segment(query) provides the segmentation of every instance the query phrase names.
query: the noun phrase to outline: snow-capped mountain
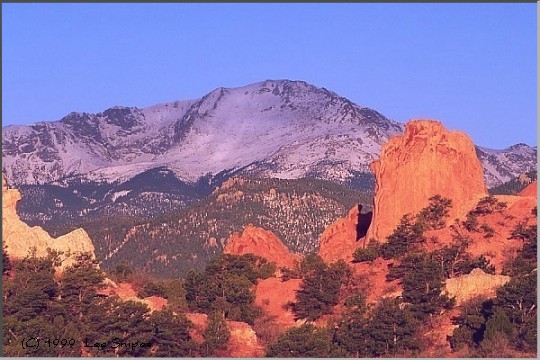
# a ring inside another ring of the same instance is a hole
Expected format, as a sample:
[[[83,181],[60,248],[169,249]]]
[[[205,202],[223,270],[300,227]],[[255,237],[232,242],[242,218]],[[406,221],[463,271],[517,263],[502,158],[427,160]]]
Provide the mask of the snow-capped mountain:
[[[512,179],[519,175],[536,169],[537,165],[537,147],[531,147],[525,144],[519,143],[502,150],[497,150],[476,146],[476,152],[478,157],[483,164],[484,180],[489,188],[499,185]]]
[[[124,182],[145,171],[160,167],[172,170],[180,180],[191,184],[204,176],[211,176],[226,170],[264,177],[297,178],[312,176],[327,180],[348,181],[358,175],[370,172],[369,165],[378,156],[381,146],[392,136],[403,132],[402,124],[388,119],[376,111],[356,104],[328,90],[299,81],[280,80],[275,81],[269,80],[239,88],[219,88],[199,99],[162,104],[142,109],[121,107],[114,107],[98,114],[72,113],[56,122],[43,122],[27,126],[10,126],[3,128],[3,170],[10,185],[57,183],[65,185],[75,177],[82,180],[103,183]],[[487,184],[491,187],[536,166],[536,150],[525,145],[500,151],[478,148],[479,155],[484,164]],[[518,154],[522,162],[513,161]]]
[[[198,100],[163,104],[143,109],[115,107],[98,114],[72,113],[59,121],[26,126],[10,126],[3,129],[3,168],[9,181],[16,184],[49,183],[71,175],[85,175],[89,178],[110,181],[125,180],[151,168],[165,166],[175,171],[181,180],[194,181],[208,173],[215,174],[225,169],[235,169],[249,166],[249,171],[275,177],[296,178],[315,172],[329,179],[343,179],[350,175],[350,171],[368,171],[368,164],[380,152],[380,147],[389,137],[402,131],[401,124],[391,121],[375,111],[355,104],[323,88],[317,88],[303,81],[268,81],[234,89],[219,88]]]

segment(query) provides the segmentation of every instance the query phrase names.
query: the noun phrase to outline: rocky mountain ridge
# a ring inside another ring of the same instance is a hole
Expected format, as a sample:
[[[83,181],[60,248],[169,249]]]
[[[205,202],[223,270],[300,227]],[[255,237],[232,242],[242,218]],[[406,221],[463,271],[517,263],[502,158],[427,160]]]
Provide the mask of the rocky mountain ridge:
[[[8,126],[3,130],[3,166],[9,182],[20,184],[50,183],[67,177],[83,175],[87,179],[110,182],[128,179],[143,171],[164,165],[175,172],[183,181],[194,181],[208,174],[216,174],[222,171],[247,167],[246,172],[266,177],[297,178],[313,173],[325,179],[343,179],[354,177],[352,171],[368,172],[367,164],[372,160],[388,137],[401,132],[401,125],[368,108],[359,106],[332,92],[300,81],[267,81],[233,89],[218,88],[198,100],[169,103],[143,109],[115,107],[98,114],[72,113],[59,121],[40,123],[28,126]]]
[[[212,177],[225,171],[260,177],[299,178],[308,176],[328,180],[353,183],[364,174],[371,174],[369,164],[379,156],[381,145],[391,137],[403,133],[403,125],[388,119],[375,110],[360,106],[324,88],[318,88],[302,81],[268,80],[238,88],[218,88],[199,99],[160,104],[142,109],[122,107],[114,107],[97,114],[71,113],[56,122],[43,122],[27,126],[10,126],[3,128],[3,170],[10,185],[35,184],[55,184],[66,187],[75,182],[101,184],[122,183],[150,169],[167,168],[182,182],[195,183],[203,177]],[[523,144],[517,144],[503,150],[494,150],[476,146],[477,153],[484,166],[484,178],[489,188],[536,167],[536,149]]]

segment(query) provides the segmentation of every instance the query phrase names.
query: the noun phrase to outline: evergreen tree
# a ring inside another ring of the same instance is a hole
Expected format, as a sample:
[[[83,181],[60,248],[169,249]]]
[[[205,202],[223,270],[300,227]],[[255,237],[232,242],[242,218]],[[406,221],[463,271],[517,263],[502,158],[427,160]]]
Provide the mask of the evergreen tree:
[[[403,305],[400,300],[383,299],[375,310],[370,316],[366,330],[370,339],[367,342],[367,351],[370,357],[387,356],[395,356],[407,351],[412,352],[417,351],[420,346],[416,333],[420,324],[408,307]]]
[[[230,332],[228,328],[224,317],[221,313],[216,311],[210,314],[208,318],[208,322],[207,327],[204,333],[204,341],[201,345],[201,354],[204,356],[210,356],[215,355],[216,350],[221,350],[227,347],[228,340],[230,336]]]
[[[430,254],[425,253],[412,254],[405,256],[401,261],[400,265],[392,268],[387,276],[387,280],[401,279],[403,290],[403,300],[408,303],[412,304],[411,311],[413,311],[419,319],[424,319],[428,316],[434,314],[443,307],[447,307],[452,305],[452,301],[446,296],[441,294],[444,284],[444,271],[438,263],[432,259]]]
[[[11,269],[11,263],[10,259],[6,250],[7,247],[3,244],[2,248],[3,248],[2,267],[2,273],[3,275],[7,275],[10,273]]]
[[[371,355],[368,350],[369,336],[367,329],[368,325],[367,308],[365,301],[365,297],[361,295],[353,295],[345,300],[346,310],[343,315],[338,324],[335,336],[337,345],[344,349],[348,354],[354,357],[368,357]]]
[[[313,357],[317,358],[338,357],[342,357],[346,354],[332,342],[332,334],[326,329],[316,327],[310,324],[304,324],[298,327],[293,328],[282,334],[278,337],[277,341],[268,346],[266,356],[269,357]]]
[[[98,290],[104,287],[103,281],[105,277],[101,270],[97,266],[97,261],[93,259],[89,253],[83,253],[78,256],[75,263],[66,269],[61,279],[60,292],[62,303],[70,312],[80,320],[86,315],[88,306],[97,295]]]
[[[450,208],[452,203],[451,199],[445,198],[440,195],[436,195],[428,199],[430,202],[428,206],[419,212],[417,222],[418,222],[424,225],[424,230],[431,229],[442,229],[446,224],[444,219],[448,217]]]
[[[329,267],[322,263],[316,258],[314,258],[315,264],[306,274],[296,296],[296,302],[293,306],[293,310],[297,318],[313,321],[325,314],[331,313],[332,307],[338,303],[340,291],[344,283],[349,278],[351,273],[350,269],[345,262],[340,261],[333,264]]]
[[[409,252],[421,243],[425,241],[423,234],[424,225],[418,222],[409,214],[403,216],[400,223],[394,231],[388,238],[388,241],[381,246],[380,250],[381,250],[380,254],[386,259],[394,258],[398,258]]]
[[[214,311],[221,311],[227,319],[246,322],[252,325],[259,312],[253,305],[255,297],[253,287],[261,274],[260,270],[267,262],[251,254],[241,256],[224,254],[210,263],[201,275],[191,270],[186,277],[184,288],[186,292],[186,299],[190,308],[209,314]]]
[[[150,341],[155,350],[155,352],[149,354],[154,357],[195,357],[196,345],[189,334],[189,330],[192,324],[184,315],[177,315],[168,310],[163,311],[155,312],[150,315],[147,321],[149,325],[151,334]]]

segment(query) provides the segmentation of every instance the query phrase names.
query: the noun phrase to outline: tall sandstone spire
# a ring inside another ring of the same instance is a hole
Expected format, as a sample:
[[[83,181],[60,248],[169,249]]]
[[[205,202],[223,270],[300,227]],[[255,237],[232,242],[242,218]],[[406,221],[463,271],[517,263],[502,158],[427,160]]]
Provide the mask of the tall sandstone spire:
[[[448,131],[440,122],[432,120],[411,120],[405,125],[405,134],[391,138],[383,147],[379,159],[370,164],[376,176],[376,183],[373,218],[366,239],[374,238],[384,242],[400,222],[402,216],[409,213],[414,215],[429,204],[429,198],[437,194],[452,199],[449,221],[463,216],[480,197],[488,195],[483,179],[483,171],[482,166],[476,154],[473,142],[465,133],[457,131]]]

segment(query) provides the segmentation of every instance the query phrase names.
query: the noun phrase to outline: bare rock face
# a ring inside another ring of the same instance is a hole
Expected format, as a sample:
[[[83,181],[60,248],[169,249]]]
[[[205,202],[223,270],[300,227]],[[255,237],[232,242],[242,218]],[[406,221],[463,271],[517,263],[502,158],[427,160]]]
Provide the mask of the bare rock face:
[[[260,343],[255,332],[248,323],[233,321],[226,321],[230,332],[230,336],[227,351],[228,356],[237,358],[238,357],[244,358],[245,357],[262,357],[264,354],[264,348]]]
[[[241,255],[251,253],[265,258],[271,262],[275,262],[278,267],[284,267],[293,268],[296,261],[300,261],[300,256],[290,253],[288,249],[275,234],[270,231],[249,224],[244,230],[242,234],[237,233],[233,233],[229,239],[224,249],[225,254]]]
[[[152,296],[142,299],[137,296],[137,293],[133,287],[131,283],[121,283],[117,284],[107,278],[103,281],[106,287],[98,291],[99,294],[109,296],[116,295],[123,301],[132,301],[140,303],[147,305],[151,312],[157,311],[161,311],[168,303],[167,299],[157,296]]]
[[[459,305],[475,297],[480,296],[487,298],[495,296],[497,289],[510,281],[510,276],[487,274],[480,269],[476,268],[469,273],[469,274],[446,280],[446,293],[451,297],[456,297],[456,305]]]
[[[324,232],[321,234],[319,242],[320,243],[319,254],[326,263],[331,263],[341,259],[348,261],[353,260],[353,253],[359,244],[357,240],[358,233],[357,228],[359,220],[361,207],[360,205],[355,205],[349,212],[346,218],[338,219],[332,224],[326,228]]]
[[[517,195],[524,196],[528,196],[537,197],[537,180],[536,180],[531,183],[524,189]]]
[[[374,238],[380,241],[385,241],[399,223],[403,215],[408,213],[416,214],[429,203],[429,198],[437,194],[451,199],[453,204],[450,210],[450,220],[463,216],[477,199],[488,194],[483,181],[483,169],[475,151],[474,145],[469,136],[462,132],[446,130],[440,122],[431,120],[412,120],[407,123],[403,135],[391,138],[382,148],[380,158],[371,165],[376,177],[373,219],[366,238]]]
[[[22,198],[18,190],[8,188],[3,175],[2,176],[2,242],[7,248],[7,253],[13,258],[23,258],[28,255],[32,254],[35,248],[35,255],[41,257],[47,255],[47,248],[58,251],[64,252],[63,258],[65,258],[60,268],[64,268],[71,265],[76,255],[83,252],[88,252],[95,256],[93,243],[87,234],[83,229],[78,229],[57,238],[53,238],[39,226],[31,227],[21,221],[16,211],[16,204]]]
[[[255,291],[256,296],[255,301],[255,306],[261,309],[264,314],[281,327],[286,328],[296,325],[295,315],[287,305],[291,302],[295,302],[296,298],[296,293],[300,288],[302,281],[301,279],[291,279],[287,281],[283,281],[279,278],[271,277],[272,278],[258,280]]]

